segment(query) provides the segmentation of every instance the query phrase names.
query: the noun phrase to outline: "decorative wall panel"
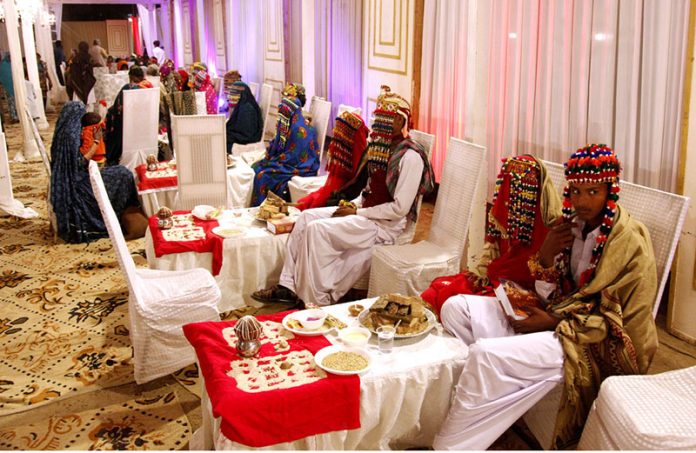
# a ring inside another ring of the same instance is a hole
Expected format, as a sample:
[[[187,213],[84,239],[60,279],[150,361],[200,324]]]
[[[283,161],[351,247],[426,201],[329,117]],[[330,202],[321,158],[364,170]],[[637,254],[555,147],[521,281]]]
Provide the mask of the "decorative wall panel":
[[[108,53],[112,55],[131,55],[129,28],[127,20],[106,20],[107,36],[107,40],[106,45]]]
[[[409,59],[409,34],[410,28],[409,13],[411,0],[369,0],[368,5],[368,68],[393,73],[406,75],[408,71]]]
[[[178,31],[178,32],[183,34],[183,48],[184,64],[189,65],[193,63],[193,51],[191,27],[191,12],[188,0],[183,0],[181,5],[182,23],[182,30]]]

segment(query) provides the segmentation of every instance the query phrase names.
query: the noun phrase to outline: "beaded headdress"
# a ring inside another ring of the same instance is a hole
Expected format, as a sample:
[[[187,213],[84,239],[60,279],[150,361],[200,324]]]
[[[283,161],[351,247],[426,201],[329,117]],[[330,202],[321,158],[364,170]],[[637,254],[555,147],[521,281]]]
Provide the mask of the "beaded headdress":
[[[581,287],[591,279],[598,264],[608,237],[613,227],[619,196],[619,178],[621,170],[621,165],[613,150],[604,144],[592,144],[576,151],[564,166],[567,183],[563,196],[563,217],[568,221],[572,220],[573,208],[570,198],[570,184],[603,183],[609,184],[609,191],[599,235],[597,237],[590,264],[587,270],[583,272],[578,286]]]
[[[502,160],[502,166],[497,178],[493,200],[493,206],[489,213],[487,225],[486,239],[490,242],[494,239],[503,237],[513,241],[517,241],[524,245],[530,244],[532,240],[538,202],[540,183],[540,167],[538,162],[530,156],[515,156]]]
[[[297,98],[284,97],[281,102],[278,108],[278,118],[277,133],[283,148],[284,148],[290,133],[291,123],[293,115],[300,107],[299,103],[296,104]]]
[[[367,130],[363,120],[357,115],[346,111],[337,117],[333,131],[333,138],[329,146],[328,153],[328,157],[327,170],[333,174],[336,173],[351,177],[356,169],[353,166],[353,154],[357,147],[361,148],[360,151],[364,150],[367,134]]]
[[[238,80],[230,85],[225,87],[226,96],[228,101],[229,110],[232,112],[239,102],[242,94],[247,88],[247,85],[240,80]]]
[[[288,97],[298,99],[300,96],[305,97],[305,89],[303,85],[298,83],[288,83],[283,90],[281,94],[283,98]]]
[[[411,115],[410,104],[403,98],[396,93],[392,93],[390,87],[383,85],[381,88],[381,93],[377,100],[377,104],[374,113],[374,118],[370,135],[370,142],[368,145],[368,170],[371,175],[377,170],[382,170],[386,171],[389,158],[391,154],[391,145],[393,140],[395,119],[397,115],[405,117],[405,123],[410,130],[411,124]]]

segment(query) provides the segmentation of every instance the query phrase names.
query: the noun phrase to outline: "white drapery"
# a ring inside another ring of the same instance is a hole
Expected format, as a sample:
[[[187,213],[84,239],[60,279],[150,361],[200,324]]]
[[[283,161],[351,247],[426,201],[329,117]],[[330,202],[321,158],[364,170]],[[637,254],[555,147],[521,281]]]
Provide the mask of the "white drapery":
[[[139,19],[139,23],[142,31],[143,47],[147,50],[148,56],[153,57],[153,41],[158,39],[156,26],[154,24],[155,17],[154,8],[152,9],[145,5],[138,4],[137,7]]]
[[[48,7],[50,11],[55,15],[55,23],[56,39],[59,40],[61,39],[62,12],[62,3],[49,3]]]
[[[237,69],[243,75],[243,81],[260,83],[264,83],[264,38],[265,22],[263,13],[264,3],[256,0],[231,0],[224,3],[227,18],[226,27],[226,37],[227,41],[226,56],[229,70]]]
[[[551,2],[540,0],[500,0],[492,2],[477,0],[425,2],[420,121],[419,128],[436,135],[437,142],[433,152],[433,163],[439,180],[449,135],[466,138],[489,148],[489,187],[494,180],[500,158],[515,154],[529,153],[561,163],[576,149],[588,143],[606,143],[616,150],[624,166],[624,179],[669,191],[675,190],[689,9],[688,0],[619,2],[607,0]]]

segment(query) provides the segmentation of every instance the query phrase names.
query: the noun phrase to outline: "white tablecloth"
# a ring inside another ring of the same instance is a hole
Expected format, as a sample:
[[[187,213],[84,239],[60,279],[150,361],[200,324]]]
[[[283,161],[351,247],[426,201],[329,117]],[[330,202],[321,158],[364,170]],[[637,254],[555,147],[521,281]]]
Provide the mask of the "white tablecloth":
[[[255,174],[252,167],[240,158],[235,158],[236,164],[235,166],[227,170],[228,201],[227,206],[228,209],[245,208],[250,205],[253,186],[253,182]],[[177,189],[154,189],[141,194],[141,200],[143,209],[146,215],[150,216],[157,212],[158,206],[165,206],[176,209],[176,196],[178,193]]]
[[[376,335],[372,336],[369,347],[373,357],[373,367],[361,377],[360,416],[361,428],[353,430],[342,430],[310,437],[293,442],[274,445],[264,449],[307,450],[376,450],[431,446],[433,440],[448,412],[454,389],[461,373],[468,353],[466,345],[438,328],[417,339],[395,340],[393,352],[389,354],[380,354],[376,348]],[[210,403],[203,384],[202,412],[203,426],[195,433],[191,443],[191,449],[210,449],[225,450],[250,448],[227,439],[220,430],[221,419],[213,417]],[[327,311],[351,325],[358,322],[347,314],[348,303],[326,307]],[[366,307],[372,304],[376,298],[359,302]],[[333,334],[327,336],[332,343],[338,342]]]
[[[215,278],[222,293],[222,299],[219,308],[221,312],[242,307],[246,305],[258,305],[249,297],[252,292],[277,284],[281,273],[285,257],[288,234],[274,235],[267,230],[265,224],[254,220],[248,209],[239,209],[232,211],[226,211],[217,219],[222,226],[238,226],[245,229],[244,234],[224,240],[222,265],[219,273]],[[164,270],[180,270],[200,267],[208,270],[212,270],[212,253],[202,253],[190,252],[164,255],[156,258],[151,234],[148,229],[145,238],[146,257],[150,268]]]

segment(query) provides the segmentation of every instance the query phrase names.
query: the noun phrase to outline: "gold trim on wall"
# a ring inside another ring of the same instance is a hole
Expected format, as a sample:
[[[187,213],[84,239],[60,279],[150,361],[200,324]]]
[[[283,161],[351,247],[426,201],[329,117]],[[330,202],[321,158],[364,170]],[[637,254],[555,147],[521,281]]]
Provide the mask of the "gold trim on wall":
[[[391,46],[395,45],[396,37],[400,36],[401,30],[401,22],[398,23],[399,27],[399,34],[396,33],[396,27],[397,23],[396,19],[397,15],[393,13],[392,18],[392,41],[382,41],[382,35],[380,29],[379,40],[379,44],[382,45]],[[380,0],[380,6],[382,5],[382,0]],[[380,7],[380,16],[382,8]],[[401,5],[401,2],[398,3]],[[381,26],[381,21],[380,24]]]
[[[372,14],[369,18],[372,22],[367,28],[373,32],[367,38],[372,41],[368,43],[368,69],[399,75],[407,75],[409,67],[409,54],[408,49],[409,35],[409,24],[410,0],[395,0],[395,5],[393,15],[393,20],[399,23],[399,33],[393,33],[396,40],[398,35],[398,52],[396,55],[383,53],[377,51],[377,40],[381,38],[381,23],[377,28],[377,2],[382,0],[372,0]],[[379,58],[403,62],[403,68],[397,68],[381,66],[373,60]],[[404,20],[406,21],[405,27],[401,26]],[[397,12],[397,6],[396,2],[398,2],[398,15]]]

